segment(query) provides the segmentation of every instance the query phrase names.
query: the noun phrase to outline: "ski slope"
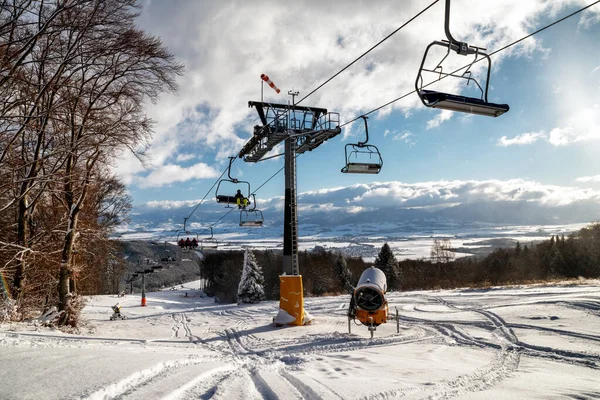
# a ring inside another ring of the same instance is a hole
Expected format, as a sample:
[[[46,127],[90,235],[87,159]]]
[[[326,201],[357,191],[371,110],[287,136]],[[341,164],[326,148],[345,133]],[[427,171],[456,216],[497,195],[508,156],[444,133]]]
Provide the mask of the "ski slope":
[[[350,335],[345,314],[349,296],[307,298],[305,307],[315,318],[314,324],[303,327],[275,327],[271,322],[278,309],[278,302],[268,301],[255,305],[215,304],[212,298],[200,297],[197,281],[176,289],[147,294],[148,307],[140,307],[140,295],[89,297],[84,312],[84,326],[79,334],[66,334],[31,324],[0,324],[0,399],[391,399],[396,398],[419,399],[537,399],[560,398],[583,399],[600,398],[600,281],[575,283],[503,288],[392,293],[388,295],[390,314],[399,313],[399,334],[395,319],[379,327],[371,341],[366,327],[353,325]],[[112,304],[122,303],[126,320],[109,321]]]

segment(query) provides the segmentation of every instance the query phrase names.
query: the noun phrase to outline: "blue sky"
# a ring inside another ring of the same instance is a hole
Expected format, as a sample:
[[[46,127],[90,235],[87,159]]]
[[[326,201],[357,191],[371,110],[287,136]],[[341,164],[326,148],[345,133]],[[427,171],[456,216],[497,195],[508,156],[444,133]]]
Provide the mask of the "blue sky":
[[[298,158],[298,192],[325,192],[332,188],[350,188],[356,184],[377,186],[377,197],[382,204],[407,201],[406,188],[430,188],[421,192],[432,198],[449,189],[487,182],[483,193],[494,199],[514,186],[528,193],[545,193],[535,201],[565,205],[575,200],[600,198],[600,24],[600,4],[590,11],[576,16],[494,57],[489,101],[510,104],[510,112],[497,118],[444,113],[422,106],[415,94],[369,116],[370,142],[381,150],[385,165],[379,175],[342,174],[345,144],[362,139],[363,126],[360,120],[316,150]],[[154,138],[150,150],[151,162],[145,170],[131,155],[123,154],[116,169],[127,182],[136,204],[186,202],[192,205],[204,195],[227,165],[227,156],[234,155],[250,137],[253,126],[259,122],[255,110],[247,107],[248,100],[260,100],[260,73],[267,73],[282,91],[279,95],[265,86],[265,100],[284,103],[288,89],[299,90],[302,97],[430,3],[422,0],[404,2],[401,10],[394,1],[378,3],[378,8],[360,0],[328,5],[310,1],[281,4],[277,2],[164,2],[152,0],[144,3],[138,25],[150,33],[158,36],[186,67],[177,96],[164,96],[157,104],[148,106],[148,113],[156,122]],[[343,123],[414,89],[414,81],[427,43],[443,38],[443,0],[423,15],[302,103],[338,112]],[[453,36],[492,51],[591,2],[578,0],[562,1],[508,0],[494,3],[465,0],[452,2]],[[257,187],[282,166],[282,158],[254,164],[237,159],[231,174]],[[283,195],[283,173],[261,189],[257,197],[266,204]],[[465,92],[462,83],[455,81],[449,89]],[[449,63],[465,64],[464,58],[456,56]],[[348,194],[347,203],[361,204]]]

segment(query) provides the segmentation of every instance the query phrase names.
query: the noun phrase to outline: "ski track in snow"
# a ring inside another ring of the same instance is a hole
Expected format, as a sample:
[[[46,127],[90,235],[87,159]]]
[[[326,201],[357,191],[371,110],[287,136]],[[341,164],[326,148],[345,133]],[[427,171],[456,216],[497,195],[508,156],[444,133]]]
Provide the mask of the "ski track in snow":
[[[96,336],[52,334],[45,332],[0,332],[0,346],[80,348],[110,346],[136,346],[147,351],[178,349],[171,359],[138,369],[121,378],[101,386],[82,390],[77,398],[90,400],[163,398],[168,399],[343,399],[349,397],[345,387],[334,380],[315,375],[316,363],[336,362],[332,355],[341,353],[374,354],[396,353],[402,357],[402,347],[423,344],[435,347],[468,348],[486,355],[479,367],[466,368],[437,380],[432,375],[431,382],[390,384],[384,389],[361,386],[362,392],[354,392],[350,397],[364,399],[420,398],[425,399],[445,399],[488,390],[518,374],[522,358],[537,359],[593,370],[600,370],[600,335],[563,325],[512,322],[511,308],[531,305],[559,307],[586,315],[594,320],[600,315],[599,290],[561,291],[556,289],[538,293],[524,294],[525,288],[486,293],[450,291],[439,293],[389,293],[390,319],[386,327],[379,328],[374,339],[367,339],[366,327],[353,326],[353,334],[345,333],[347,298],[308,298],[305,306],[318,320],[310,327],[278,328],[263,324],[278,308],[274,301],[253,306],[215,305],[206,300],[202,305],[189,304],[169,311],[168,299],[151,311],[149,307],[145,318],[140,309],[121,325],[105,325],[111,328],[125,325],[136,319],[156,332],[151,339],[129,338],[100,333]],[[535,335],[588,344],[583,350],[531,343]],[[400,333],[396,333],[395,306],[399,309]],[[333,364],[327,368],[332,373],[341,369]],[[527,335],[528,340],[520,339],[516,332]]]

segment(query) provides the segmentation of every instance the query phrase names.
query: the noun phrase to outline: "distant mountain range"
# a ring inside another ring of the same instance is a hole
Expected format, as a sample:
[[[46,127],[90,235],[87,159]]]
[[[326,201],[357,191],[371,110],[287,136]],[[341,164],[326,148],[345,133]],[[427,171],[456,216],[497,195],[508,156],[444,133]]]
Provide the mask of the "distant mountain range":
[[[465,228],[518,225],[561,225],[591,222],[600,219],[600,204],[594,200],[582,200],[563,206],[547,206],[539,202],[519,201],[485,201],[464,203],[443,207],[404,207],[392,206],[366,209],[357,211],[340,207],[326,212],[320,208],[300,208],[298,215],[301,235],[348,236],[361,236],[395,234],[425,234],[439,230],[444,231]],[[189,205],[166,207],[146,204],[134,207],[131,217],[131,222],[120,230],[121,234],[151,232],[157,235],[182,228],[183,218],[189,215],[191,211]],[[283,229],[283,213],[280,207],[270,207],[262,210],[265,221],[264,227],[252,230],[252,236],[266,238],[280,237]],[[217,205],[209,204],[198,209],[188,221],[187,230],[197,231],[213,223],[223,216],[229,210]],[[230,214],[215,225],[215,234],[239,231],[239,212],[233,209]]]

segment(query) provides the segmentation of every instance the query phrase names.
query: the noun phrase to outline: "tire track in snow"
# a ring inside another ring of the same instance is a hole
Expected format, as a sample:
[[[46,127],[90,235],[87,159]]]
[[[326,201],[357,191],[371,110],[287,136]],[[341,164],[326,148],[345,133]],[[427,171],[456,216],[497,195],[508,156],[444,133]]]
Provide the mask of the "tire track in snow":
[[[260,351],[256,351],[256,354],[283,353],[297,355],[315,355],[347,351],[361,350],[372,347],[377,347],[410,343],[434,339],[436,335],[428,335],[426,330],[421,327],[416,327],[417,331],[409,334],[395,335],[371,339],[367,339],[351,337],[349,334],[340,335],[336,338],[332,339],[331,335],[326,335],[321,339],[312,339],[304,343],[293,342],[288,345],[278,346],[277,348]]]
[[[217,371],[210,375],[200,375],[175,391],[164,397],[163,400],[173,400],[185,398],[194,398],[211,399],[218,390],[222,383],[228,380],[235,372],[230,366],[230,369],[225,369]]]
[[[419,320],[414,318],[407,318],[400,316],[402,319],[418,323],[424,323],[430,326],[443,336],[452,338],[457,344],[470,345],[486,348],[491,348],[496,350],[494,357],[488,365],[472,373],[460,375],[455,378],[442,381],[429,386],[413,386],[401,389],[395,389],[366,396],[365,399],[385,399],[423,394],[424,398],[433,399],[445,399],[488,389],[510,376],[518,369],[521,349],[517,344],[518,339],[512,330],[507,328],[502,318],[486,310],[470,309],[468,311],[478,312],[492,323],[495,331],[500,332],[495,336],[500,340],[499,344],[489,342],[474,338],[467,333],[461,331],[449,323],[441,323],[434,321]],[[450,308],[459,309],[440,298],[435,300]]]
[[[185,359],[173,360],[159,363],[145,369],[140,370],[117,382],[108,385],[96,390],[88,395],[82,396],[82,399],[91,400],[106,400],[115,398],[124,395],[129,392],[156,379],[160,379],[169,372],[169,370],[181,368],[187,366],[206,362],[207,358],[199,358],[197,359]]]
[[[280,375],[288,382],[301,394],[304,399],[311,400],[322,400],[322,397],[317,394],[311,387],[303,382],[298,378],[294,376],[285,370],[281,370]]]
[[[522,350],[522,354],[535,357],[540,357],[582,366],[596,369],[600,369],[600,356],[542,346],[533,345],[519,340],[511,329],[506,327],[506,324],[502,318],[493,312],[481,310],[474,310],[490,319],[499,330],[503,333],[504,337],[510,341],[512,345],[517,346]]]
[[[544,358],[568,363],[596,369],[600,369],[600,356],[542,346],[533,345],[519,340],[514,333],[510,326],[514,325],[519,326],[518,324],[511,324],[507,323],[498,315],[488,310],[473,308],[460,308],[441,298],[436,297],[435,300],[451,308],[475,312],[481,314],[492,323],[496,332],[500,332],[504,339],[508,341],[510,346],[517,346],[521,349],[521,353],[528,356]],[[582,336],[569,332],[563,332],[568,336]],[[565,304],[573,304],[568,300],[567,302],[557,302],[556,304],[562,303]],[[597,338],[591,336],[591,340],[596,340]],[[590,302],[595,305],[595,302]]]
[[[251,353],[242,343],[239,337],[236,333],[235,328],[226,328],[224,331],[226,338],[227,343],[231,351],[234,356],[247,355]]]

